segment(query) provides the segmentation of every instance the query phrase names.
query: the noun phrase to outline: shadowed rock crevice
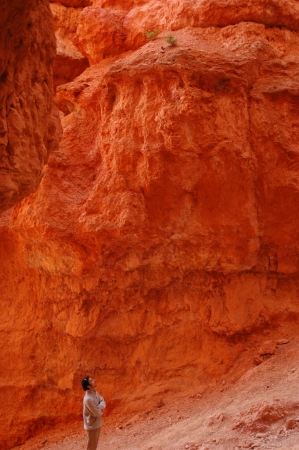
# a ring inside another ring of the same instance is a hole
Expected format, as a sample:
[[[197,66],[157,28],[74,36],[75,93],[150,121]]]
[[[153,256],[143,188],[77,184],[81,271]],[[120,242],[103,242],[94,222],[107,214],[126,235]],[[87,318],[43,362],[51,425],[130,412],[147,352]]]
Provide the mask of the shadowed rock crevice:
[[[49,153],[58,146],[61,135],[61,128],[57,110],[53,96],[52,66],[55,50],[54,31],[50,11],[46,1],[39,2],[32,0],[25,2],[4,0],[1,5],[0,42],[1,51],[0,64],[0,106],[1,110],[0,117],[0,211],[6,210],[29,194],[35,191],[41,179],[44,165],[47,161]]]

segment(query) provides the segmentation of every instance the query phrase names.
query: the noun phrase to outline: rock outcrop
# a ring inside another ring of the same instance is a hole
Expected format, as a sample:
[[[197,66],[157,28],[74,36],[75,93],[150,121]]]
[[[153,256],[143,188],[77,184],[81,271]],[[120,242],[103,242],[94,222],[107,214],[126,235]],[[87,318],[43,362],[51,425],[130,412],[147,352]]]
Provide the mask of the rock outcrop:
[[[55,57],[53,70],[54,74],[54,84],[55,88],[60,85],[71,81],[83,72],[89,65],[88,60],[79,50],[74,44],[73,41],[78,25],[79,18],[84,8],[76,7],[78,8],[66,7],[62,4],[54,3],[50,4],[50,5],[55,25],[55,31],[57,46],[57,52]]]
[[[53,93],[52,67],[55,50],[55,43],[53,22],[47,1],[40,1],[32,0],[24,2],[17,0],[4,0],[1,4],[0,35],[0,136],[0,211],[4,211],[35,191],[41,179],[44,165],[50,152],[58,147],[61,134],[61,128],[57,108],[54,102]]]
[[[298,144],[299,47],[297,2],[262,2],[258,9],[252,1],[237,10],[229,1],[212,2],[199,1],[196,10],[194,2],[132,2],[132,10],[118,9],[108,10],[109,2],[98,2],[83,9],[78,18],[79,24],[94,20],[93,11],[101,18],[116,17],[106,38],[107,52],[87,39],[78,27],[72,43],[82,47],[92,66],[72,82],[56,88],[58,104],[63,116],[64,134],[60,149],[52,153],[38,191],[1,217],[1,265],[7,269],[1,275],[4,317],[1,367],[5,367],[16,398],[24,405],[18,420],[6,435],[6,446],[13,442],[18,428],[20,440],[46,426],[78,418],[81,414],[80,379],[87,374],[95,375],[109,406],[108,413],[121,407],[122,413],[150,407],[166,392],[180,393],[197,389],[199,383],[228,371],[246,346],[246,335],[298,318],[299,221]],[[156,26],[161,32],[154,41],[146,43],[142,32]],[[117,29],[126,35],[111,54]],[[177,38],[177,46],[168,46],[164,40],[170,32]],[[15,417],[15,406],[8,402],[4,406],[8,417]]]

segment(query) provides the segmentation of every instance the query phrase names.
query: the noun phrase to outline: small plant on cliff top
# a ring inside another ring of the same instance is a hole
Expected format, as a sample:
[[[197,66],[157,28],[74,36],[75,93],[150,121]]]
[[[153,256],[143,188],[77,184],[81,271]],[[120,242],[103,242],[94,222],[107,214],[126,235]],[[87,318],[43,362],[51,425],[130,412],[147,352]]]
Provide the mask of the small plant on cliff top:
[[[147,31],[143,32],[143,35],[149,40],[155,40],[157,36],[160,32],[159,30],[155,28],[155,29],[151,31]]]
[[[177,44],[177,40],[174,36],[170,34],[171,35],[167,35],[165,40],[166,40],[167,43],[171,46],[176,46]]]

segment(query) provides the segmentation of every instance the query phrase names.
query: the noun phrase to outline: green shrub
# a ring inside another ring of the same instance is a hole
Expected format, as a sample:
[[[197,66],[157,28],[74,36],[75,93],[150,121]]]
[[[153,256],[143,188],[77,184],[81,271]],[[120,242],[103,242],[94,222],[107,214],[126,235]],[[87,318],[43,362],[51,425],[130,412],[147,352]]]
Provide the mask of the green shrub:
[[[157,36],[160,32],[159,30],[155,28],[155,29],[151,31],[147,31],[143,32],[143,35],[149,40],[155,40]]]
[[[166,40],[167,43],[171,46],[176,46],[177,44],[177,40],[174,36],[170,34],[171,35],[167,35],[165,40]]]

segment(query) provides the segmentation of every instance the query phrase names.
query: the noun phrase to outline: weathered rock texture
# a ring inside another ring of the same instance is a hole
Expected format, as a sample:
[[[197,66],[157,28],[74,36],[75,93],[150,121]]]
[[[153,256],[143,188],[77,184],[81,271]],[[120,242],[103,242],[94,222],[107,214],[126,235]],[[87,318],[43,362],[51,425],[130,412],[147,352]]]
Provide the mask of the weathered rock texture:
[[[12,384],[15,397],[23,405],[21,413],[7,433],[4,445],[15,442],[18,429],[20,440],[45,427],[81,416],[80,379],[88,373],[99,379],[100,390],[109,403],[108,413],[119,407],[124,415],[130,410],[149,409],[168,391],[176,394],[198,388],[199,383],[228,371],[245,348],[247,335],[298,318],[299,220],[299,151],[298,147],[299,43],[296,2],[250,2],[237,11],[229,1],[204,1],[192,2],[174,1],[137,6],[125,14],[122,26],[131,40],[124,40],[125,53],[110,55],[92,44],[89,59],[93,65],[74,81],[58,88],[57,97],[63,116],[64,135],[60,150],[52,153],[39,190],[1,218],[1,265],[6,268],[1,280],[4,313],[1,367],[5,367],[4,386]],[[138,47],[136,18],[142,8],[138,34],[149,29],[149,11],[162,32],[155,41]],[[165,8],[179,45],[172,48],[164,43],[168,33]],[[16,407],[5,398],[2,404],[8,418],[15,417]],[[93,5],[82,10],[79,22],[88,17],[93,21]],[[108,47],[115,37],[114,24],[106,41]],[[102,8],[99,17],[117,14]]]
[[[75,38],[74,42],[86,57],[88,57],[90,64],[95,64],[105,58],[116,55],[127,49],[124,45],[126,36],[123,26],[123,24],[126,13],[125,11],[117,11],[91,7],[84,9],[80,16]]]
[[[84,8],[76,8],[66,7],[60,4],[55,3],[50,5],[55,25],[55,31],[57,46],[57,53],[54,62],[53,73],[54,71],[54,86],[56,87],[71,81],[85,70],[89,65],[88,60],[78,49],[73,43],[72,40],[76,32],[78,25],[79,17],[83,9]]]
[[[93,4],[93,0],[62,0],[64,1],[56,0],[50,0],[50,3],[57,4],[57,3],[68,7],[72,7],[77,8],[89,6]]]
[[[53,22],[47,1],[30,0],[25,2],[18,0],[4,0],[1,4],[0,33],[0,188],[0,211],[7,209],[35,190],[41,180],[44,164],[47,160],[50,151],[58,147],[61,128],[57,109],[53,96],[52,65],[55,52],[55,42]]]

